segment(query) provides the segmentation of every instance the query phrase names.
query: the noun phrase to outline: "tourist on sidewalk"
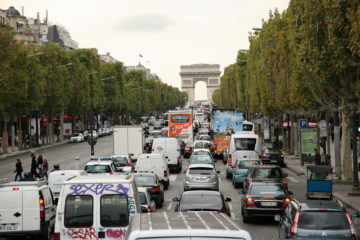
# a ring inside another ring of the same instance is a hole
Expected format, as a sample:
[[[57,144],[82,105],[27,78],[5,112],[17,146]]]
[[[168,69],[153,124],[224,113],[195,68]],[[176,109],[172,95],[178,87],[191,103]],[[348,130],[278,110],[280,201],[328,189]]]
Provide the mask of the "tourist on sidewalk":
[[[41,177],[43,177],[43,157],[41,152],[40,152],[37,159],[37,166],[40,178]]]
[[[314,158],[315,165],[320,165],[321,163],[321,157],[316,147],[314,150],[315,156],[315,160]]]
[[[31,156],[31,167],[30,171],[31,177],[32,178],[34,179],[35,177],[40,178],[40,177],[37,172],[37,166],[36,157],[34,153],[32,153]]]
[[[48,160],[45,158],[43,161],[42,172],[43,170],[43,178],[44,176],[47,180],[48,178],[48,169],[49,171],[48,164]]]
[[[15,180],[16,182],[19,176],[21,182],[23,179],[22,174],[23,170],[21,161],[19,160],[21,159],[16,159],[16,163],[15,165],[16,169],[15,169],[14,173],[16,173],[15,178]]]

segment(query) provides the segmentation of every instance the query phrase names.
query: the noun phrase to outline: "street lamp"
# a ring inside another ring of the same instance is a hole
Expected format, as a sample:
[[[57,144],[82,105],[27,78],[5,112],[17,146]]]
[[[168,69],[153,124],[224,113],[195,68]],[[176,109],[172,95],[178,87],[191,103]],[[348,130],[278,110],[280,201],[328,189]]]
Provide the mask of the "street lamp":
[[[261,28],[253,27],[252,30],[255,31],[263,31],[263,28]]]
[[[352,190],[347,194],[350,196],[360,196],[359,180],[358,173],[358,166],[357,145],[357,139],[358,135],[357,122],[357,114],[356,114],[358,106],[358,99],[355,95],[353,91],[348,98],[348,102],[350,106],[351,114],[351,118],[352,138],[352,146],[353,154],[352,152],[353,158],[353,186]]]
[[[94,154],[94,146],[97,142],[97,141],[94,137],[93,133],[94,129],[94,107],[93,105],[91,106],[92,110],[91,113],[89,115],[91,119],[90,120],[91,127],[90,128],[90,138],[88,138],[88,143],[91,147],[91,156],[95,155]],[[99,73],[96,71],[89,73],[89,76],[94,75]],[[92,84],[90,84],[91,90],[91,94],[93,94]],[[91,98],[93,98],[92,96]]]

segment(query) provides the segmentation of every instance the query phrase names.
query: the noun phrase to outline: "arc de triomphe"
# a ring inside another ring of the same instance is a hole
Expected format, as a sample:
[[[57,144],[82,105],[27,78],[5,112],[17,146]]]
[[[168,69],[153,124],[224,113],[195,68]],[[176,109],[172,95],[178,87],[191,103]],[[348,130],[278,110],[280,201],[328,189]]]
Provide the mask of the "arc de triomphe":
[[[195,102],[195,85],[198,81],[202,81],[206,83],[207,87],[207,100],[209,103],[213,102],[212,99],[213,92],[220,87],[220,75],[221,73],[219,64],[194,64],[190,65],[182,65],[180,74],[181,78],[181,89],[188,94],[188,101],[187,106],[193,105]]]

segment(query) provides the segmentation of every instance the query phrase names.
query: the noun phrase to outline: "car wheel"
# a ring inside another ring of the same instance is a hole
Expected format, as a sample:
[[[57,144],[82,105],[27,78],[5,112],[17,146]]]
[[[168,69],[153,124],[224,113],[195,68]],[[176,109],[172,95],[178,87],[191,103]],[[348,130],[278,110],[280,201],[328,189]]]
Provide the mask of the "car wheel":
[[[237,189],[239,188],[239,184],[235,182],[234,183],[234,188]]]
[[[50,223],[47,223],[47,224],[46,228],[42,234],[42,235],[41,239],[44,240],[50,240],[51,234],[51,228]]]
[[[243,216],[243,223],[250,223],[251,220],[250,216]]]

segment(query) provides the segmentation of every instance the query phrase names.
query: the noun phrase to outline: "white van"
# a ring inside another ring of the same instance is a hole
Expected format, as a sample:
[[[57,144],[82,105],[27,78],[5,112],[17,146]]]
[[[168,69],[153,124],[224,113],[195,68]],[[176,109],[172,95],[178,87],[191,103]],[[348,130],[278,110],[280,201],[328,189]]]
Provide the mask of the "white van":
[[[32,236],[38,236],[38,239],[43,239],[47,240],[50,239],[50,235],[55,223],[55,212],[56,208],[50,188],[45,181],[41,182],[35,181],[21,181],[19,182],[11,182],[0,185],[0,238],[5,237],[21,237],[21,239]]]
[[[226,214],[210,212],[160,212],[162,213],[141,214],[137,214],[134,218],[128,230],[127,240],[140,240],[151,239],[172,240],[176,239],[187,240],[203,240],[207,239],[226,240],[250,240],[252,239],[250,235],[246,230],[242,229],[230,218]]]
[[[82,175],[86,175],[87,174],[86,171],[82,170],[57,170],[59,171],[54,171],[49,174],[48,183],[49,186],[53,194],[53,196],[55,200],[59,198],[60,193],[62,185],[65,181],[71,178]]]
[[[79,176],[64,182],[58,204],[55,228],[55,240],[86,239],[102,239],[106,240],[113,239],[124,239],[127,233],[128,226],[133,215],[142,211],[138,200],[138,193],[132,176],[126,175],[93,175],[91,176]]]
[[[154,139],[152,147],[152,153],[157,153],[164,154],[166,159],[167,159],[167,163],[170,170],[176,170],[177,173],[181,172],[182,168],[181,152],[180,145],[178,139],[172,137],[168,137],[166,138],[158,138]]]
[[[230,166],[234,167],[235,161],[235,157],[238,159],[246,158],[253,159],[258,159],[261,151],[261,144],[258,135],[253,132],[239,132],[237,133],[231,135],[231,136],[228,155],[228,166]]]
[[[136,164],[135,168],[135,172],[140,173],[154,173],[158,175],[163,184],[165,189],[168,189],[170,183],[169,178],[169,170],[167,162],[165,157],[164,154],[158,154],[152,153],[154,154],[141,154],[138,158],[137,164]]]

